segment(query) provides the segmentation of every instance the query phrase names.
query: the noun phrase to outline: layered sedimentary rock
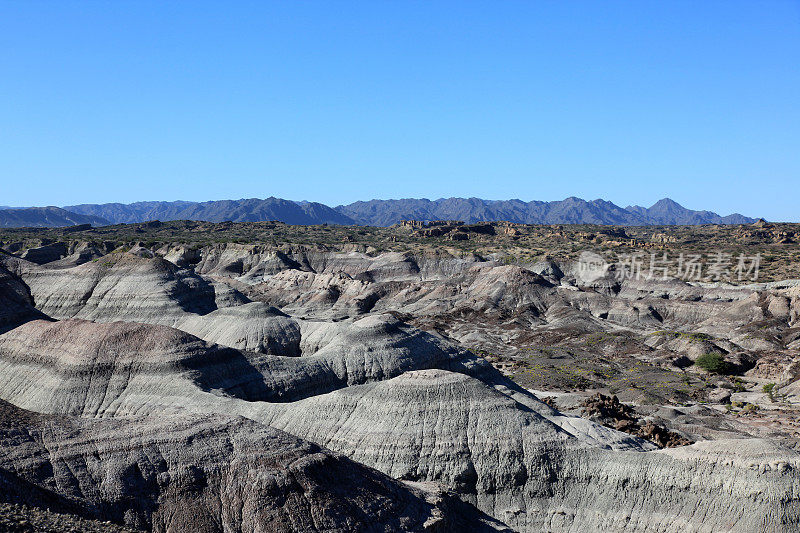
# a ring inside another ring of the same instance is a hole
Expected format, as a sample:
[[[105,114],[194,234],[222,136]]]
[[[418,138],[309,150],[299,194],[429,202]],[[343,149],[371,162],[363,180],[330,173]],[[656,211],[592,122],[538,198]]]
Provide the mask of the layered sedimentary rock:
[[[274,355],[297,356],[301,354],[300,344],[301,336],[299,322],[274,307],[258,302],[253,302],[242,305],[229,307],[216,310],[203,316],[197,315],[186,318],[177,325],[181,330],[191,333],[210,342],[222,344],[242,350]]]
[[[36,318],[42,318],[45,316],[34,308],[32,299],[28,288],[18,277],[14,275],[2,266],[0,266],[0,333],[24,321]]]
[[[616,279],[612,273],[586,282],[573,264],[547,261],[525,268],[471,255],[457,258],[445,252],[367,254],[344,247],[343,252],[307,246],[279,247],[221,244],[200,249],[176,245],[152,251],[139,246],[140,255],[113,253],[77,266],[60,261],[41,266],[4,254],[0,262],[28,286],[37,307],[55,318],[77,317],[100,321],[126,320],[181,327],[209,341],[267,354],[300,355],[296,324],[345,320],[388,311],[425,329],[436,331],[470,348],[491,352],[531,344],[537,332],[562,331],[577,334],[625,331],[640,338],[638,347],[644,358],[681,369],[705,353],[721,353],[732,367],[745,370],[766,361],[784,355],[786,368],[799,353],[797,340],[789,330],[796,325],[798,282],[730,286],[669,280]],[[667,343],[661,332],[678,332],[707,337],[700,343],[681,338]],[[269,306],[277,307],[291,318],[267,317]],[[160,258],[157,251],[191,267],[182,269]],[[170,254],[191,249],[192,263]],[[261,303],[242,306],[252,300]]]
[[[46,416],[22,411],[3,402],[0,406],[0,472],[14,472],[4,476],[10,490],[25,491],[30,485],[49,497],[39,499],[59,509],[155,531],[421,531],[447,531],[455,529],[495,530],[494,523],[449,498],[415,489],[285,433],[242,418],[208,415],[192,415],[104,419],[81,419]]]
[[[791,288],[706,286],[675,280],[617,280],[607,277],[585,284],[566,267],[542,271],[543,277],[531,270],[489,261],[432,254],[419,257],[397,252],[372,256],[355,252],[342,253],[300,248],[286,251],[237,245],[224,245],[204,249],[195,271],[177,267],[166,260],[114,253],[72,268],[42,267],[17,259],[7,267],[26,282],[39,310],[55,318],[83,318],[102,321],[126,320],[175,326],[187,319],[247,302],[237,291],[296,316],[338,319],[389,310],[421,320],[445,318],[450,326],[459,324],[459,317],[479,316],[493,320],[515,316],[530,325],[578,323],[603,329],[607,323],[647,331],[690,328],[694,331],[731,338],[745,349],[765,349],[768,345],[733,331],[750,323],[776,317],[790,325],[794,319],[798,299]],[[186,321],[187,327],[202,333],[201,321]],[[258,344],[254,330],[247,334]]]
[[[207,281],[160,258],[147,259],[126,253],[112,253],[104,256],[100,259],[69,268],[58,268],[35,265],[18,259],[7,266],[15,269],[17,274],[25,281],[39,310],[54,318],[81,318],[100,321],[127,320],[158,324],[173,325],[191,314],[205,314],[217,308],[214,289]]]
[[[56,322],[34,321],[20,326],[0,337],[0,369],[6,381],[3,393],[6,400],[35,411],[90,416],[128,415],[157,410],[191,408],[196,404],[216,403],[222,397],[240,398],[249,402],[262,401],[282,402],[297,400],[349,386],[391,378],[409,370],[439,368],[461,372],[501,384],[506,382],[488,363],[433,336],[402,324],[392,317],[370,317],[348,324],[311,324],[308,336],[300,343],[307,353],[302,357],[281,357],[244,352],[205,342],[185,332],[167,327],[123,322],[104,324],[75,319]],[[194,403],[180,404],[189,396]],[[543,409],[548,409],[534,400]]]
[[[794,471],[800,464],[800,455],[762,441],[734,441],[700,444],[668,452],[625,451],[608,449],[609,440],[589,443],[585,436],[571,437],[548,419],[514,405],[514,401],[468,376],[433,370],[406,373],[389,381],[349,388],[286,406],[268,423],[291,431],[401,479],[432,480],[454,489],[479,508],[521,531],[597,531],[601,530],[670,531],[785,531],[795,519],[800,481]],[[722,452],[728,450],[727,462]]]
[[[530,312],[535,319],[552,306],[567,305],[575,312],[629,326],[646,328],[698,326],[709,332],[729,331],[737,326],[765,317],[757,292],[769,287],[742,287],[706,286],[675,280],[614,279],[612,274],[585,284],[570,268],[553,265],[540,271],[547,277],[538,276],[536,264],[529,269],[489,261],[432,255],[415,256],[390,252],[373,257],[358,252],[340,253],[301,249],[281,251],[229,245],[208,250],[196,270],[217,280],[246,285],[251,296],[295,313],[329,316],[333,313],[350,315],[389,309],[417,316],[439,314],[445,309],[461,309],[481,313],[494,310],[505,313]]]
[[[472,346],[536,343],[539,335],[591,334],[623,331],[635,337],[640,356],[693,360],[710,353],[745,365],[752,355],[788,351],[800,338],[792,328],[797,312],[797,284],[726,286],[655,280],[581,279],[572,265],[544,264],[524,268],[475,257],[347,252],[219,245],[188,254],[178,245],[161,250],[181,268],[142,246],[77,265],[63,260],[42,265],[3,255],[0,270],[0,294],[10,330],[0,334],[0,399],[48,416],[10,434],[0,457],[0,471],[15,483],[28,483],[83,512],[162,530],[188,527],[321,530],[491,527],[470,505],[519,531],[790,531],[800,522],[800,462],[797,453],[756,438],[705,442],[671,450],[658,450],[650,443],[553,409],[453,341]],[[405,482],[454,491],[464,504],[403,486]],[[350,502],[336,486],[340,478],[365,488]],[[60,321],[36,320],[34,305]],[[452,518],[463,511],[473,523],[453,525]],[[195,504],[202,510],[196,518],[181,511]],[[221,466],[222,456],[238,458],[228,467]],[[439,334],[410,327],[408,319]],[[612,358],[616,344],[601,347]],[[791,366],[775,370],[792,378]]]
[[[421,345],[412,343],[403,348],[402,325],[372,316],[354,335],[362,341],[335,347],[339,335],[321,332],[314,355],[291,358],[250,354],[209,344],[172,328],[121,323],[103,324],[72,320],[55,323],[33,321],[0,336],[0,376],[9,386],[2,390],[6,400],[34,409],[54,413],[109,417],[184,417],[193,412],[213,423],[218,416],[236,414],[322,445],[396,478],[419,482],[435,482],[460,494],[461,498],[520,531],[564,531],[607,530],[675,531],[696,530],[783,531],[798,518],[798,455],[753,440],[691,446],[679,452],[656,452],[639,440],[554,411],[457,350],[430,360],[415,361]],[[337,363],[348,371],[329,387],[315,388],[324,368]],[[105,421],[130,440],[130,421]],[[395,348],[370,352],[371,339],[395,342]],[[142,510],[134,509],[122,518],[136,524]],[[265,445],[261,442],[240,449],[248,456]],[[295,399],[275,393],[289,390],[306,391]],[[200,434],[225,435],[227,431],[214,426]],[[285,378],[268,363],[279,360]],[[722,458],[720,445],[730,449],[729,461]],[[224,477],[231,482],[246,474],[238,472]],[[269,522],[271,516],[257,515],[257,523]],[[264,432],[247,425],[247,434]],[[412,370],[416,362],[429,370]],[[358,329],[358,322],[341,327]],[[153,435],[168,431],[162,426]]]

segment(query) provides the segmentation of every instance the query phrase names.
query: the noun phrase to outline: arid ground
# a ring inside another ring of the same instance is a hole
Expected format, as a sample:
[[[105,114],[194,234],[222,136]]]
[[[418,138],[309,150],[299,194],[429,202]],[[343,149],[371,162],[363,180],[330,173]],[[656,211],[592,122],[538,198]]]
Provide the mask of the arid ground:
[[[405,223],[390,227],[294,226],[278,223],[153,222],[113,226],[0,230],[0,525],[14,531],[50,530],[267,531],[795,531],[800,525],[800,253],[798,224],[773,224],[636,227],[507,224]]]

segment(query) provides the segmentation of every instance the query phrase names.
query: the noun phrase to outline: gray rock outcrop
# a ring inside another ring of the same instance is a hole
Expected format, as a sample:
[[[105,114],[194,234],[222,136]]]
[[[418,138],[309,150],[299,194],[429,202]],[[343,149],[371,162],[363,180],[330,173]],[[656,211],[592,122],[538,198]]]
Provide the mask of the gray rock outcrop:
[[[317,376],[310,366],[286,374],[300,376],[288,390],[305,389],[308,394],[290,402],[269,400],[276,387],[283,387],[266,361],[273,359],[294,365],[314,363],[318,370],[337,361],[345,367],[369,369],[368,361],[391,361],[405,351],[351,352],[352,342],[321,355],[340,336],[324,334],[315,355],[296,357],[257,356],[208,344],[172,328],[121,323],[97,324],[76,319],[54,323],[32,321],[0,336],[0,375],[7,385],[2,394],[12,403],[42,412],[108,418],[124,436],[128,417],[243,416],[259,424],[286,431],[339,452],[392,477],[415,482],[434,482],[458,493],[462,499],[520,531],[624,530],[631,527],[641,531],[730,530],[782,531],[797,518],[798,506],[798,456],[760,441],[745,440],[720,444],[701,443],[675,451],[653,451],[646,443],[580,419],[563,416],[486,369],[470,373],[469,354],[456,352],[451,355],[462,360],[458,366],[449,361],[447,369],[413,370],[416,349],[409,352],[407,370],[394,376],[366,373],[340,380],[332,391],[316,390]],[[372,344],[368,339],[397,338],[390,330],[403,327],[373,317],[357,331],[364,346]],[[214,436],[225,431],[214,429],[203,432]],[[720,452],[722,445],[730,452],[726,460]]]
[[[301,247],[281,250],[221,244],[204,250],[181,268],[151,252],[106,254],[95,261],[38,265],[17,257],[0,256],[0,322],[0,398],[14,405],[0,422],[0,471],[12,484],[28,484],[88,516],[163,531],[191,528],[215,530],[448,530],[510,527],[518,531],[790,531],[800,523],[800,455],[766,440],[749,438],[707,441],[661,451],[650,443],[552,408],[455,342],[501,344],[546,333],[626,331],[643,339],[637,348],[692,359],[709,352],[745,361],[752,350],[786,350],[798,338],[788,333],[798,299],[795,285],[730,287],[672,281],[580,280],[569,265],[542,264],[537,272],[480,258],[339,252]],[[406,320],[429,327],[435,334],[410,326]]]
[[[463,528],[495,531],[499,524],[458,503],[449,496],[431,493],[399,483],[384,475],[277,430],[240,418],[205,414],[114,419],[83,419],[56,417],[27,413],[0,401],[0,472],[14,472],[13,477],[5,477],[12,489],[27,483],[53,495],[48,500],[88,517],[97,517],[153,531],[308,531],[446,531]]]

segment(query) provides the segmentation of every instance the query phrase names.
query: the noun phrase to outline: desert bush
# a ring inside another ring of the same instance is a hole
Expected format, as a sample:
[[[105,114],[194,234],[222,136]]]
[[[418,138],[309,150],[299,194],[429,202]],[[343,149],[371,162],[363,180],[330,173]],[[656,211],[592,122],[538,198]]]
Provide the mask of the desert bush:
[[[719,374],[725,374],[731,372],[731,365],[724,359],[722,355],[713,353],[701,355],[695,362],[695,365],[709,372]]]
[[[775,402],[774,393],[774,387],[777,385],[774,383],[768,383],[764,385],[763,384],[762,391],[769,397],[770,401],[774,403]]]
[[[751,413],[756,411],[759,409],[758,405],[750,403],[746,403],[742,409],[743,414],[744,413]]]

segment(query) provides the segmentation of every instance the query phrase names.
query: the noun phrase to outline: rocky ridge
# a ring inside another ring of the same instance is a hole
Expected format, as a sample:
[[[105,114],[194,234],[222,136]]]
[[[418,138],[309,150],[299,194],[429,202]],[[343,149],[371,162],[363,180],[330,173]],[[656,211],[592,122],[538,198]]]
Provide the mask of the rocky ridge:
[[[225,245],[202,249],[182,267],[143,247],[75,265],[31,262],[18,257],[2,256],[2,298],[24,312],[36,307],[57,322],[24,313],[9,315],[9,330],[0,336],[1,398],[13,404],[0,468],[94,515],[132,526],[166,530],[187,524],[210,528],[368,530],[449,529],[463,512],[470,526],[519,530],[786,531],[797,525],[798,453],[741,432],[736,440],[708,440],[659,452],[651,443],[553,409],[463,346],[519,345],[529,334],[628,332],[650,359],[664,365],[714,351],[741,364],[769,349],[786,350],[797,316],[797,294],[791,283],[734,287],[601,278],[585,284],[568,264],[508,265],[475,257],[456,258],[439,255],[342,253],[304,248],[293,251]],[[350,500],[330,482],[343,476],[362,489]],[[70,475],[56,463],[42,463],[43,447],[61,450]],[[243,493],[242,479],[275,479],[257,490]],[[222,467],[216,450],[237,457],[237,466]],[[204,511],[193,517],[179,513],[190,500]],[[187,256],[172,246],[164,254],[176,260]],[[132,442],[121,457],[114,443]],[[307,470],[285,472],[293,464],[309,465]],[[117,480],[94,488],[90,479]],[[126,500],[133,489],[142,505]],[[333,477],[319,473],[339,468]],[[772,325],[753,330],[751,323]]]

